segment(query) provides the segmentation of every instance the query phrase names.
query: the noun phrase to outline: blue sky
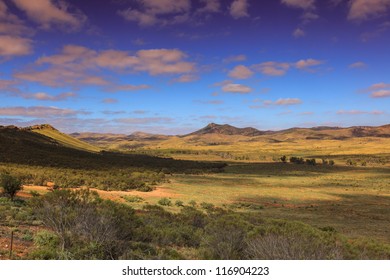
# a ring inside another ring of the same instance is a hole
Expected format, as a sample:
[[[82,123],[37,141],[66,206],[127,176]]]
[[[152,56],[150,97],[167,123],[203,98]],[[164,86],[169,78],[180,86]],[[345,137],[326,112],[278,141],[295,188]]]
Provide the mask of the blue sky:
[[[184,134],[200,128],[211,122],[226,123],[240,127],[251,126],[263,130],[275,130],[293,127],[375,125],[390,124],[390,0],[277,0],[271,1],[249,0],[107,0],[103,1],[69,0],[65,1],[43,0],[0,0],[0,125],[25,126],[40,123],[48,123],[65,132],[96,132],[129,133],[136,131],[170,134]]]

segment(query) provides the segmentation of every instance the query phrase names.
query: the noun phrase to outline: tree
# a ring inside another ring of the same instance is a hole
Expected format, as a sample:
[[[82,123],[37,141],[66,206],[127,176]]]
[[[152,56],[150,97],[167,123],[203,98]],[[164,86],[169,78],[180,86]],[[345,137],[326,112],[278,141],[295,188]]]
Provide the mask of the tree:
[[[287,158],[284,154],[280,159],[283,163],[286,163],[287,162]]]
[[[0,185],[3,189],[3,193],[10,198],[12,202],[15,196],[18,191],[22,190],[22,183],[20,179],[11,175],[7,173],[3,173],[0,177]]]

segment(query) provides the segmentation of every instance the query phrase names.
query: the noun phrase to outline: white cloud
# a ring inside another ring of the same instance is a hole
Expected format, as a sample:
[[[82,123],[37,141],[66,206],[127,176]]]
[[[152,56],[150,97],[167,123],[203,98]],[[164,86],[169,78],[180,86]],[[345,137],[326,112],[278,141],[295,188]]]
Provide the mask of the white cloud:
[[[25,93],[17,95],[27,99],[33,99],[43,101],[57,101],[68,100],[66,99],[77,97],[77,94],[72,92],[66,92],[56,95],[51,95],[47,93],[43,92],[36,92],[38,93],[30,94],[25,94]]]
[[[246,0],[234,0],[231,5],[230,8],[230,12],[231,16],[235,19],[237,19],[245,17],[249,17],[248,10],[248,1]]]
[[[275,105],[295,105],[300,104],[303,102],[299,99],[297,98],[281,98],[274,102]]]
[[[15,15],[9,12],[9,11],[5,3],[6,2],[0,2],[0,34],[4,34],[12,36],[19,36],[23,34],[26,35],[29,33],[35,33],[31,29],[24,25],[24,23]]]
[[[186,74],[182,75],[172,80],[173,82],[186,83],[192,82],[197,80],[200,78],[196,75],[190,74]]]
[[[198,12],[204,12],[213,13],[220,12],[221,5],[220,0],[201,0],[202,4],[203,2],[205,6],[199,9]]]
[[[385,15],[387,11],[390,7],[390,0],[350,0],[350,9],[348,15],[348,20],[354,20],[361,21]]]
[[[381,82],[382,83],[377,83],[372,85],[366,89],[359,91],[365,93],[370,93],[370,97],[373,98],[383,98],[390,97],[390,84]]]
[[[390,97],[390,89],[388,90],[381,90],[373,92],[371,95],[372,98],[379,98]]]
[[[253,77],[254,72],[247,67],[243,65],[239,65],[234,68],[228,73],[228,76],[237,79],[246,79],[251,77],[252,75]]]
[[[267,61],[269,62],[265,62],[253,66],[256,70],[260,71],[262,74],[272,76],[282,76],[286,74],[290,67],[290,65],[289,63],[281,62]]]
[[[107,104],[111,104],[118,103],[118,100],[113,98],[107,98],[103,100],[103,103]]]
[[[219,105],[224,104],[224,101],[222,100],[194,100],[195,103],[205,104],[212,105]]]
[[[293,36],[296,38],[304,37],[305,36],[305,32],[300,28],[296,28],[293,33]]]
[[[367,66],[368,65],[363,62],[359,61],[354,63],[353,63],[348,66],[349,68],[356,69],[366,68]]]
[[[146,9],[147,10],[151,13],[156,14],[162,14],[179,13],[189,11],[191,7],[191,3],[190,0],[144,0],[140,1],[142,2]]]
[[[4,80],[0,79],[0,91],[4,92],[8,92],[19,93],[20,91],[17,87],[18,83],[19,85],[18,81],[14,80]]]
[[[295,67],[302,70],[310,67],[320,65],[324,63],[324,62],[319,60],[313,59],[303,59],[305,60],[300,60],[295,63]]]
[[[248,107],[252,109],[257,109],[266,108],[272,106],[283,106],[298,105],[303,103],[301,99],[297,98],[279,98],[277,101],[256,99],[252,102],[254,103],[257,104],[260,102],[263,104],[259,105],[252,105]]]
[[[46,118],[55,117],[64,117],[73,116],[81,114],[85,115],[90,113],[83,111],[79,110],[79,111],[71,109],[64,109],[56,107],[35,106],[29,107],[24,107],[21,106],[17,107],[0,107],[0,116],[10,116],[33,117],[42,117]]]
[[[35,65],[24,71],[20,71],[13,75],[17,78],[50,86],[83,85],[93,85],[100,86],[109,91],[123,91],[144,89],[150,87],[147,85],[118,85],[107,75],[107,70],[120,74],[127,72],[137,73],[138,72],[145,72],[151,75],[182,75],[178,78],[183,82],[194,78],[195,68],[195,63],[186,61],[187,55],[182,51],[175,49],[154,49],[140,50],[135,53],[119,50],[110,50],[96,51],[85,47],[72,45],[68,45],[63,48],[61,53],[55,55],[42,57],[36,60]]]
[[[230,56],[224,59],[223,58],[223,62],[227,63],[236,62],[244,61],[248,58],[245,55],[241,54],[240,55],[236,55]]]
[[[325,63],[324,61],[318,60],[309,58],[311,59],[302,59],[294,63],[286,62],[281,62],[271,61],[260,63],[261,64],[252,65],[251,68],[262,73],[262,74],[270,76],[282,76],[286,74],[290,69],[292,67],[294,67],[299,70],[304,70],[312,72],[314,71],[313,66],[317,66]]]
[[[137,85],[126,84],[120,85],[122,84],[116,84],[112,83],[103,88],[105,91],[112,92],[121,92],[134,91],[148,89],[150,88],[150,86],[145,84]]]
[[[78,29],[82,26],[86,19],[86,16],[79,11],[75,11],[71,12],[68,4],[64,1],[58,2],[54,2],[50,0],[12,0],[18,8],[25,12],[30,19],[38,23],[42,28],[47,29],[51,28],[54,25],[58,25],[65,26],[72,29]]]
[[[125,20],[138,22],[137,23],[142,26],[152,26],[158,23],[161,24],[173,24],[187,21],[189,18],[187,14],[191,8],[191,0],[137,0],[137,1],[141,9],[135,9],[129,8],[125,10],[118,11],[118,14],[122,16]],[[166,18],[167,15],[169,19]]]
[[[311,9],[314,7],[315,1],[313,0],[281,0],[281,2],[287,6],[295,8],[298,8],[306,10],[307,9]]]
[[[236,84],[231,83],[227,84],[222,87],[222,91],[232,93],[246,94],[251,92],[252,90],[253,89],[249,87],[241,84]]]
[[[375,110],[371,111],[353,110],[340,110],[336,112],[338,113],[336,114],[341,115],[361,115],[365,114],[376,115],[381,115],[385,113],[383,111]]]
[[[14,36],[4,35],[0,35],[0,56],[10,57],[15,56],[20,56],[30,54],[32,51],[32,42],[30,39]]]

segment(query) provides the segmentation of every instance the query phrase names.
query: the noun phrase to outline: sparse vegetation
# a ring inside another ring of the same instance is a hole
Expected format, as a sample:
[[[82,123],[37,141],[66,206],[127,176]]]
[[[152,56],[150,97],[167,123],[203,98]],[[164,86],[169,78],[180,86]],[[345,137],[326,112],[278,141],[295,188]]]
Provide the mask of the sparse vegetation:
[[[13,200],[15,196],[18,191],[22,190],[22,183],[20,179],[11,175],[7,173],[2,173],[4,174],[0,174],[0,186],[3,190],[3,194],[8,197],[13,201]]]

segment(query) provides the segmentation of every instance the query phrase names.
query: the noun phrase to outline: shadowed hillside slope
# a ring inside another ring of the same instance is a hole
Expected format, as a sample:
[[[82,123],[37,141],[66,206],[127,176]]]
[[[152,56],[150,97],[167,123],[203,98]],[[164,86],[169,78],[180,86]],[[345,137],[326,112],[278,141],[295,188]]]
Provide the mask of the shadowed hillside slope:
[[[44,135],[40,133],[36,133],[30,128],[20,128],[13,126],[0,126],[0,163],[11,163],[43,166],[52,167],[68,167],[84,169],[91,169],[137,167],[144,167],[158,170],[164,168],[168,169],[171,172],[190,172],[195,169],[207,170],[206,169],[222,168],[224,164],[205,163],[190,161],[176,160],[169,158],[156,157],[145,155],[127,154],[107,152],[103,151],[99,153],[82,150],[67,146],[57,140]],[[59,132],[55,132],[55,136],[63,134]]]

